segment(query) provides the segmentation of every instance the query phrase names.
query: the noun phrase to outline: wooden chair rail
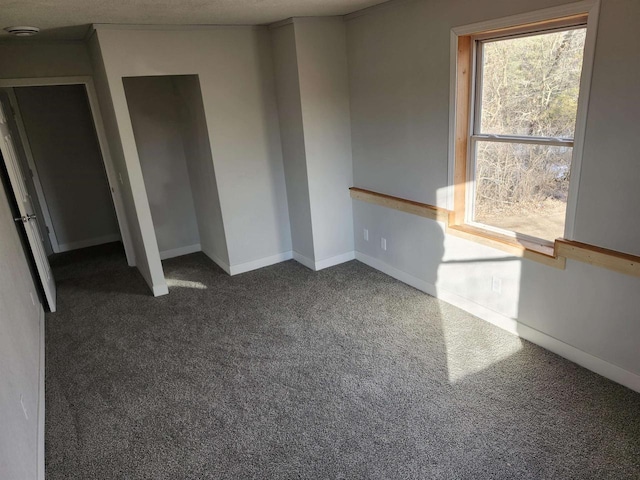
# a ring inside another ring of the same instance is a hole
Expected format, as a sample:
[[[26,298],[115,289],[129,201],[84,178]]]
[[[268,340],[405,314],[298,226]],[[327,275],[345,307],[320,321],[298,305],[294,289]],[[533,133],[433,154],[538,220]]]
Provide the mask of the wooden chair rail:
[[[640,257],[625,253],[575,241],[563,239],[557,239],[555,242],[555,250],[557,255],[587,263],[630,275],[636,276],[640,276]]]
[[[427,204],[417,202],[354,187],[351,187],[350,190],[352,198],[401,211],[417,215],[434,220],[439,221],[448,222],[449,210],[443,209]]]
[[[350,193],[352,198],[365,202],[393,209],[444,223],[447,234],[453,235],[505,251],[513,255],[546,264],[555,268],[565,269],[566,259],[576,260],[634,276],[640,276],[640,256],[633,255],[584,243],[560,238],[555,240],[553,246],[538,244],[498,234],[473,226],[456,224],[454,212],[435,206],[351,186]]]

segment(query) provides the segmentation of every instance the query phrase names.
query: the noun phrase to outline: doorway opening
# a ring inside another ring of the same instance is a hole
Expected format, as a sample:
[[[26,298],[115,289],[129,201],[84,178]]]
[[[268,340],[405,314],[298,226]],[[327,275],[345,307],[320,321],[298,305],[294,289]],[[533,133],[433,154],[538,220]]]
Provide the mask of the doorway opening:
[[[45,303],[52,312],[56,311],[56,286],[50,263],[53,255],[93,246],[122,241],[125,245],[125,251],[129,251],[128,231],[118,190],[114,188],[113,171],[92,82],[87,76],[67,79],[17,79],[0,81],[0,101],[2,105],[2,157],[19,211],[16,222],[23,225],[28,241],[27,254],[36,265],[37,278],[33,279],[43,287]]]
[[[85,90],[82,85],[61,85],[53,86],[13,87],[13,105],[28,166],[34,172],[30,175],[42,219],[40,224],[47,232],[43,236],[48,253],[59,253],[121,240],[119,229],[101,154]]]
[[[198,75],[175,75],[167,76],[125,77],[123,81],[125,93],[160,257],[163,260],[201,251],[220,266],[228,256],[210,143],[199,80]]]

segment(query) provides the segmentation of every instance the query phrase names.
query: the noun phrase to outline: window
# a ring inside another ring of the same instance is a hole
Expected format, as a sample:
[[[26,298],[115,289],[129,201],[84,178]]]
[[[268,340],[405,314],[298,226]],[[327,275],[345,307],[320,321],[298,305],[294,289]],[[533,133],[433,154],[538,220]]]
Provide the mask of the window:
[[[588,12],[526,24],[513,22],[514,27],[488,28],[459,35],[454,29],[457,44],[454,131],[452,146],[454,150],[454,225],[500,239],[511,239],[546,248],[552,246],[556,238],[564,237],[570,188],[575,167],[574,143],[581,91],[581,82],[587,33]]]

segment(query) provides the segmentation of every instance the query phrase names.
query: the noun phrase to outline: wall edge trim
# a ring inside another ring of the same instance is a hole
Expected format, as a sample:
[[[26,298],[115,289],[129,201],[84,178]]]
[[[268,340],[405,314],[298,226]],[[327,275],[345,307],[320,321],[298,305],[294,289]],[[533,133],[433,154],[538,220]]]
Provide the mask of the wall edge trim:
[[[62,244],[63,243],[59,244],[59,251],[60,253],[78,249],[90,247],[112,242],[121,241],[122,239],[120,234],[112,234],[103,236]]]
[[[308,268],[314,271],[316,270],[315,265],[316,265],[315,261],[306,256],[303,255],[293,250],[292,254],[292,258],[299,263]]]
[[[229,264],[221,260],[218,256],[204,248],[201,251],[217,265],[228,274],[231,275],[230,268]]]
[[[355,251],[350,251],[322,260],[315,262],[315,270],[317,271],[344,263],[355,259]]]
[[[289,260],[292,258],[293,252],[291,251],[278,253],[278,254],[235,265],[230,265],[229,269],[231,276],[247,272]]]

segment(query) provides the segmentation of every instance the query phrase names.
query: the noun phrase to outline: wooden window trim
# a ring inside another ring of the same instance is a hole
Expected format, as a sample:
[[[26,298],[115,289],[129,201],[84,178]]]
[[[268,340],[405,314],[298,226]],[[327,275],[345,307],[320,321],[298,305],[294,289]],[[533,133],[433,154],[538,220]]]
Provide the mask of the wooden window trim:
[[[477,136],[473,130],[475,74],[475,47],[476,41],[530,34],[581,25],[587,25],[588,14],[577,14],[553,19],[522,24],[504,28],[485,30],[462,35],[456,35],[457,42],[455,70],[455,128],[453,179],[453,210],[449,219],[449,229],[452,234],[474,241],[499,248],[512,253],[521,252],[521,256],[560,268],[564,268],[564,259],[557,256],[555,249],[555,242],[524,236],[504,234],[467,221],[467,217],[470,171],[472,138]],[[573,140],[569,142],[559,139],[559,143],[570,143],[573,147]],[[557,143],[558,139],[549,139],[549,144]],[[544,143],[537,140],[526,143]],[[495,140],[489,135],[489,141]],[[502,141],[501,137],[494,141]]]
[[[461,225],[465,223],[467,189],[470,136],[472,88],[473,84],[472,76],[474,71],[473,64],[473,43],[471,35],[458,36],[457,55],[456,98],[455,153],[454,176],[454,225]]]
[[[494,29],[477,32],[471,35],[477,40],[497,39],[522,35],[531,35],[537,33],[544,32],[556,29],[564,29],[587,24],[588,15],[584,13],[582,14],[573,15],[552,19],[528,23],[504,28]]]

